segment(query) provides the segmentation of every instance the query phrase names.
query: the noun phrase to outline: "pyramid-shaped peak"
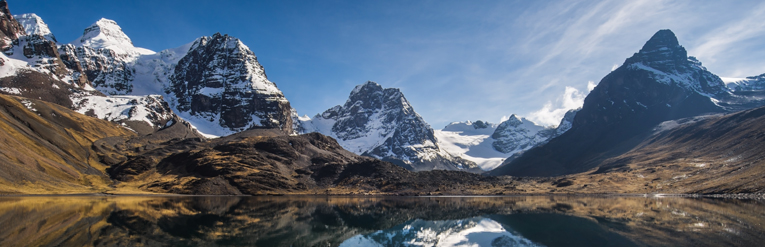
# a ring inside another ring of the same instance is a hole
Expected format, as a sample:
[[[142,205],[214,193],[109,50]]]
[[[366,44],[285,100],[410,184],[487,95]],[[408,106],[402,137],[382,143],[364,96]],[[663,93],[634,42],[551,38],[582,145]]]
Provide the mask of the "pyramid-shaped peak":
[[[682,67],[688,67],[690,64],[686,49],[680,45],[674,33],[667,29],[657,31],[649,40],[648,40],[638,53],[636,53],[625,61],[627,65],[638,63],[661,71],[668,72],[673,71]]]
[[[132,46],[133,44],[129,37],[123,32],[121,28],[116,21],[104,18],[102,18],[84,30],[83,35],[79,40],[83,44],[98,38],[107,39],[111,41],[120,43]]]
[[[640,51],[641,53],[659,50],[663,48],[675,48],[680,46],[677,38],[671,30],[667,29],[663,29],[655,33],[646,43]]]
[[[131,40],[122,30],[116,21],[104,18],[102,18],[85,29],[82,36],[70,44],[77,46],[86,46],[96,49],[105,48],[113,50],[115,52],[122,54],[130,53],[153,54],[153,51],[141,48],[134,47]]]

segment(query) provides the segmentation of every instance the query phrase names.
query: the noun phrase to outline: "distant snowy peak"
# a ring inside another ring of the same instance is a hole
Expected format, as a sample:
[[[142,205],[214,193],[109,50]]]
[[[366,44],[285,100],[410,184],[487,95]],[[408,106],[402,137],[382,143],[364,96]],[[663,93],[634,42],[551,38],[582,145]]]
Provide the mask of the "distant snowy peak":
[[[27,35],[38,35],[42,36],[46,39],[56,42],[57,41],[55,37],[50,30],[47,25],[42,19],[42,18],[33,13],[27,13],[29,14],[14,15],[14,16],[24,29]]]
[[[510,155],[519,152],[527,150],[542,143],[544,143],[554,135],[554,129],[540,126],[529,120],[524,118],[521,118],[513,114],[505,121],[499,124],[492,135],[495,140],[492,145],[496,150]]]
[[[548,142],[571,129],[574,118],[579,109],[574,109],[567,112],[556,128],[540,126],[526,119],[513,114],[505,121],[499,124],[480,121],[453,122],[442,129],[435,131],[439,146],[452,155],[474,162],[482,169],[488,171],[500,166],[507,158]]]
[[[744,78],[722,78],[728,88],[734,91],[760,91],[765,90],[765,73],[757,76],[752,76]]]
[[[132,53],[145,54],[151,54],[156,53],[147,49],[134,47],[134,46],[130,38],[124,33],[119,25],[115,21],[103,18],[101,19],[84,30],[83,34],[80,38],[70,43],[78,47],[84,46],[96,49],[105,48],[113,51],[119,54],[128,54]]]

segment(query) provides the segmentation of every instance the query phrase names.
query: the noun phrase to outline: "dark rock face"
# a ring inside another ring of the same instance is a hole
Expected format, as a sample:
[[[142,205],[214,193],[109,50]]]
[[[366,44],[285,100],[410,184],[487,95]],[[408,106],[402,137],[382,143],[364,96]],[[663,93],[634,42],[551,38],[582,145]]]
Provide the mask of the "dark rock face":
[[[85,74],[84,78],[91,82],[93,87],[98,89],[102,92],[111,95],[120,95],[132,92],[132,81],[135,76],[135,72],[130,62],[130,55],[126,54],[119,54],[109,49],[102,48],[96,49],[84,46],[76,47],[70,44],[59,46],[59,51],[63,62],[69,69],[80,74]]]
[[[473,127],[476,129],[485,129],[491,127],[489,123],[479,120],[473,123]]]
[[[348,150],[358,154],[370,156],[388,161],[411,170],[420,171],[437,169],[448,170],[459,170],[480,171],[473,162],[453,157],[439,148],[432,128],[417,114],[399,89],[393,88],[384,89],[379,84],[370,81],[354,88],[345,104],[341,106],[336,106],[315,117],[314,121],[320,125],[331,124],[331,130],[310,127],[304,128],[309,131],[319,131],[337,138],[341,145]]]
[[[288,133],[292,132],[291,108],[289,103],[273,82],[268,81],[265,72],[252,51],[237,39],[229,36],[217,33],[211,37],[204,37],[197,40],[191,47],[186,55],[176,65],[174,73],[170,78],[171,85],[167,93],[173,95],[177,101],[177,109],[182,112],[188,112],[192,115],[209,120],[235,132],[259,127],[278,128]]]
[[[723,107],[715,103],[716,99],[728,97],[730,93],[718,77],[705,69],[694,57],[687,58],[685,49],[679,45],[673,33],[668,30],[661,30],[654,35],[639,52],[627,59],[623,65],[602,79],[598,85],[587,97],[582,108],[575,116],[571,129],[559,137],[540,147],[530,150],[510,163],[493,171],[494,175],[535,176],[550,176],[582,172],[598,166],[605,159],[626,152],[639,143],[652,128],[663,121],[726,111]]]
[[[62,61],[59,55],[58,50],[54,41],[48,40],[44,37],[39,35],[28,35],[22,37],[23,51],[23,55],[30,59],[36,58],[40,60],[34,65],[40,69],[49,71],[54,75],[62,79],[69,74],[66,66]],[[50,60],[45,63],[44,59]]]
[[[5,0],[0,0],[0,48],[4,51],[12,47],[19,37],[25,34],[23,27],[18,23],[10,12],[7,1]]]

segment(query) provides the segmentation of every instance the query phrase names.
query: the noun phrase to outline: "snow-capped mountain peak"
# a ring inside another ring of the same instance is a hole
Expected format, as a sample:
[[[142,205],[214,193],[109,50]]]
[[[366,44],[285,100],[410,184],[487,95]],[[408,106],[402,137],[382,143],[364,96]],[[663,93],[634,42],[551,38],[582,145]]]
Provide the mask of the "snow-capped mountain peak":
[[[212,36],[199,38],[185,51],[177,50],[173,58],[168,57],[166,61],[170,62],[184,54],[172,69],[162,74],[169,74],[164,90],[172,106],[176,109],[177,113],[193,124],[203,133],[221,136],[257,127],[278,128],[292,134],[291,108],[288,101],[274,83],[268,80],[264,69],[253,52],[237,38],[217,33]],[[160,60],[152,60],[160,64]],[[143,72],[139,68],[136,72]]]
[[[366,155],[389,161],[411,170],[429,170],[438,169],[479,171],[473,162],[453,157],[438,146],[434,131],[414,109],[398,88],[385,88],[374,82],[369,81],[355,87],[351,92],[345,104],[336,106],[316,115],[312,120],[294,118],[302,123],[299,129],[305,132],[315,131],[336,138],[341,146],[354,153]]]
[[[156,53],[147,49],[134,47],[134,46],[130,38],[124,33],[119,25],[114,21],[106,18],[102,18],[84,30],[83,34],[80,38],[70,43],[76,46],[86,46],[94,49],[107,48],[119,54],[137,53],[140,54],[151,54]]]
[[[42,18],[33,13],[27,13],[29,14],[13,15],[16,19],[22,26],[27,34],[28,35],[38,35],[42,36],[46,39],[56,42],[55,36],[52,33],[45,22],[42,19]]]
[[[508,154],[514,154],[514,153],[526,150],[537,145],[545,142],[554,135],[554,129],[540,126],[527,119],[518,117],[514,113],[505,121],[499,124],[491,137],[495,140],[492,145],[498,151]]]

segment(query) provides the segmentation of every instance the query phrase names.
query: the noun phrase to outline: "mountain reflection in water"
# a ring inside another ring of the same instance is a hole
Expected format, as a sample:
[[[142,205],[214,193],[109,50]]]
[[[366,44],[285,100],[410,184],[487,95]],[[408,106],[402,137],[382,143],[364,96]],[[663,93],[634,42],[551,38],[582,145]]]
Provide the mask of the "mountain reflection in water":
[[[531,196],[527,197],[221,197],[64,197],[0,197],[0,246],[512,246],[757,246],[765,242],[765,207],[761,201],[743,200],[623,197],[604,198]]]

